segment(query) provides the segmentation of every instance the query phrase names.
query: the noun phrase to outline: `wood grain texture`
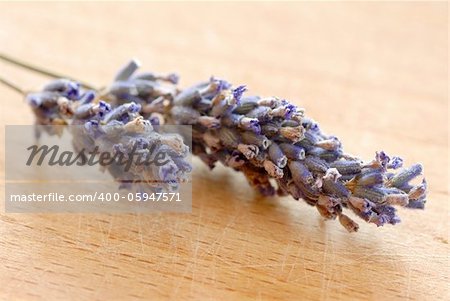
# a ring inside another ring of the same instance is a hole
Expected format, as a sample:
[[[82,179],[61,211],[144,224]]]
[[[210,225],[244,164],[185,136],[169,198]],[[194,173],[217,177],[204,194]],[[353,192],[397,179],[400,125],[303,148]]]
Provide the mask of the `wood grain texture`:
[[[262,199],[249,188],[242,176],[222,167],[210,172],[199,161],[195,160],[193,214],[102,215],[90,214],[0,214],[0,300],[243,300],[247,299],[268,300],[448,300],[449,251],[448,242],[448,8],[446,3],[213,3],[0,3],[0,51],[101,85],[108,82],[116,70],[131,57],[138,57],[144,64],[143,69],[165,72],[176,71],[182,75],[182,87],[216,74],[237,84],[246,83],[252,93],[285,97],[306,108],[308,114],[318,121],[326,131],[340,137],[347,151],[366,159],[372,158],[376,149],[402,155],[408,164],[423,162],[430,189],[426,211],[399,210],[403,221],[399,226],[379,228],[361,223],[359,233],[350,235],[336,222],[324,222],[313,208],[288,198]],[[30,124],[34,118],[20,96],[1,86],[1,124]],[[0,73],[27,88],[39,88],[46,80],[0,63]],[[0,194],[4,200],[4,150],[0,158],[2,184]],[[0,141],[4,145],[4,130]]]

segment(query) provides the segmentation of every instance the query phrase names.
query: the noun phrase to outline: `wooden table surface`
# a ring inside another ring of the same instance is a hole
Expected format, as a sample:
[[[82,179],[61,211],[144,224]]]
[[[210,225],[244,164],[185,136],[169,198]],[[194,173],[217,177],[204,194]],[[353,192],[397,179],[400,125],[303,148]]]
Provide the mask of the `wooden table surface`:
[[[225,78],[236,84],[246,83],[252,93],[284,97],[306,108],[307,114],[317,120],[326,131],[340,137],[347,151],[369,161],[377,149],[403,156],[407,165],[422,161],[429,184],[429,196],[425,211],[400,209],[402,224],[380,228],[362,223],[359,233],[349,234],[335,221],[324,222],[313,208],[289,198],[262,199],[248,187],[242,175],[220,167],[211,172],[195,159],[193,206],[192,214],[161,213],[157,214],[0,214],[0,300],[155,300],[159,299],[192,300],[300,300],[449,300],[448,193],[448,3],[305,3],[181,3],[0,3],[0,51],[99,85],[109,82],[117,69],[132,56],[143,61],[143,69],[163,72],[178,71],[183,87],[213,75]],[[1,86],[1,124],[32,124],[33,116],[21,97]],[[27,88],[38,88],[47,80],[1,63],[0,74]],[[2,184],[0,194],[4,201],[4,150],[0,157]]]

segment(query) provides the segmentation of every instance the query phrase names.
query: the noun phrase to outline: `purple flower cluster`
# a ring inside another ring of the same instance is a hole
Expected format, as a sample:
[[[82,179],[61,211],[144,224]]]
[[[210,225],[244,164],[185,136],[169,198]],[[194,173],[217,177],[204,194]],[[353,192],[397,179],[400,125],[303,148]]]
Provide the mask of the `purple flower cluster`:
[[[170,118],[180,124],[190,124],[193,128],[193,153],[198,156],[212,169],[217,161],[243,173],[251,185],[264,195],[290,195],[296,199],[303,199],[309,204],[316,207],[320,214],[328,219],[338,218],[341,224],[350,232],[357,231],[359,225],[342,212],[344,208],[349,209],[366,221],[381,226],[387,223],[396,225],[400,220],[393,205],[417,208],[423,208],[426,194],[426,181],[414,186],[410,181],[422,173],[422,166],[417,164],[396,173],[394,171],[402,166],[402,160],[397,157],[390,158],[383,152],[378,152],[374,160],[367,163],[344,153],[340,141],[335,137],[324,134],[317,123],[305,116],[303,109],[299,108],[285,100],[273,97],[244,96],[245,86],[233,87],[225,81],[212,78],[208,81],[186,89],[175,96]]]
[[[140,65],[133,60],[120,70],[113,83],[98,94],[92,91],[81,91],[79,85],[67,80],[57,80],[46,86],[42,92],[30,94],[27,98],[37,117],[37,124],[81,124],[83,129],[75,133],[75,147],[99,146],[102,151],[112,150],[126,155],[135,147],[144,152],[147,145],[155,141],[171,155],[171,164],[163,168],[148,170],[143,170],[136,166],[127,174],[113,165],[110,171],[113,175],[127,179],[146,178],[165,180],[169,183],[176,183],[191,171],[191,167],[185,160],[187,149],[179,136],[159,133],[156,126],[166,123],[192,126],[192,152],[211,168],[218,162],[243,173],[251,186],[265,196],[290,195],[296,200],[303,199],[310,205],[315,206],[321,215],[328,219],[337,219],[350,232],[357,231],[359,225],[342,212],[348,209],[367,222],[379,225],[399,223],[394,206],[424,208],[427,186],[425,180],[418,184],[412,181],[422,173],[422,166],[418,164],[402,169],[403,160],[398,157],[390,157],[383,152],[377,152],[373,161],[366,162],[345,153],[338,138],[324,134],[314,120],[306,116],[304,110],[283,99],[272,97],[246,96],[246,86],[234,87],[226,81],[214,78],[183,90],[176,89],[178,78],[175,74],[159,75],[151,73],[134,74]]]
[[[189,147],[185,145],[180,135],[160,132],[155,128],[150,121],[140,114],[142,110],[141,104],[130,101],[120,104],[116,102],[109,103],[101,99],[95,91],[83,91],[77,83],[64,79],[58,79],[45,86],[43,91],[27,95],[27,100],[36,115],[36,123],[42,125],[71,125],[70,129],[73,135],[73,143],[76,151],[84,150],[89,152],[110,153],[111,157],[119,158],[128,164],[121,163],[118,159],[105,166],[109,173],[124,187],[147,192],[168,192],[175,191],[179,188],[179,184],[187,179],[187,175],[191,172],[191,166],[187,159],[189,152]],[[162,165],[150,164],[143,164],[143,162],[155,162],[155,154],[164,154],[167,158]],[[111,95],[104,100],[113,99]]]
[[[178,91],[176,87],[179,77],[175,74],[161,75],[148,72],[134,75],[135,71],[139,68],[139,61],[132,60],[120,70],[115,77],[113,83],[101,92],[101,98],[114,106],[133,102],[141,106],[140,114],[154,125],[159,125],[164,123],[165,119],[164,115],[167,115],[173,100]]]
[[[84,102],[86,97],[90,98],[93,94],[81,94],[80,90],[80,86],[78,83],[65,79],[59,79],[54,81],[53,81],[45,86],[42,91],[35,93],[31,93],[26,96],[26,100],[31,107],[36,117],[36,124],[43,125],[67,125],[73,113],[71,109],[73,101],[80,101]]]

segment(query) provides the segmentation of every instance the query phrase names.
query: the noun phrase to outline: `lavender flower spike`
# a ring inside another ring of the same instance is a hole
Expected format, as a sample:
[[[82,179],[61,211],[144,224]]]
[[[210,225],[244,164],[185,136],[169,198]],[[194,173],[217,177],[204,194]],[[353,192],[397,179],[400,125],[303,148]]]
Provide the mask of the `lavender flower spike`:
[[[376,152],[374,160],[366,162],[345,153],[341,142],[336,137],[325,134],[314,120],[306,116],[304,110],[282,99],[275,97],[245,96],[246,86],[233,87],[226,81],[214,78],[183,90],[176,88],[178,78],[172,75],[157,75],[153,73],[134,74],[138,66],[133,60],[119,72],[112,84],[93,100],[92,92],[79,91],[79,87],[64,80],[48,85],[45,91],[28,95],[27,99],[36,115],[38,124],[67,124],[71,122],[85,125],[83,132],[76,134],[78,143],[89,143],[126,154],[133,145],[141,147],[160,134],[155,129],[161,122],[192,125],[192,151],[212,169],[217,161],[244,174],[250,185],[263,195],[290,195],[297,200],[301,198],[316,209],[326,219],[338,219],[342,226],[350,232],[358,231],[358,225],[343,211],[351,211],[366,222],[380,226],[400,223],[395,207],[425,208],[427,185],[424,179],[421,184],[414,184],[413,180],[424,172],[421,164],[417,164],[402,169],[403,161],[400,157],[390,157],[382,151]],[[163,169],[150,171],[152,175],[169,180],[178,179],[190,171],[190,166],[184,161],[186,149],[178,138],[160,136],[158,141],[165,141],[162,147],[171,148],[174,155],[170,164]],[[147,172],[135,168],[132,172],[136,175]]]
[[[377,152],[374,160],[366,163],[354,157],[344,153],[341,142],[335,137],[326,135],[314,121],[304,115],[304,110],[276,97],[244,96],[245,86],[234,87],[217,83],[221,87],[213,92],[209,88],[205,94],[205,84],[196,85],[179,93],[167,118],[179,124],[187,122],[194,127],[193,146],[199,156],[212,168],[217,161],[238,171],[243,172],[251,186],[264,195],[291,195],[296,199],[302,198],[309,204],[316,207],[320,214],[327,219],[338,218],[341,224],[350,232],[358,231],[358,225],[342,211],[349,210],[367,222],[381,226],[388,223],[395,224],[400,221],[393,206],[404,206],[414,208],[423,208],[426,194],[426,182],[415,186],[409,182],[422,173],[422,166],[417,164],[394,173],[394,169],[401,168],[403,161],[398,157],[391,158],[383,152]],[[214,117],[214,129],[207,125],[203,120],[208,117]],[[270,177],[275,179],[278,186],[277,190],[270,181]],[[218,80],[213,78],[208,85],[212,85]],[[191,95],[188,102],[187,95]]]
[[[77,151],[85,150],[89,151],[108,152],[113,156],[117,155],[117,159],[106,166],[106,170],[120,183],[120,187],[130,187],[137,191],[154,192],[172,192],[178,190],[178,184],[186,180],[191,170],[190,164],[187,160],[188,148],[183,142],[181,136],[174,134],[159,133],[153,126],[150,120],[155,115],[149,114],[148,119],[140,114],[143,104],[153,101],[150,95],[139,95],[140,98],[133,98],[137,103],[111,94],[98,96],[94,91],[82,91],[78,83],[64,79],[58,79],[46,85],[43,91],[30,94],[26,97],[36,116],[36,124],[43,125],[74,125],[71,129],[73,136],[73,145]],[[133,61],[120,71],[115,80],[127,81],[137,68],[137,63]],[[138,160],[151,160],[152,155],[161,151],[166,155],[167,163],[161,166],[153,164],[139,164]],[[120,164],[121,158],[132,158],[136,153],[140,159],[131,160],[129,165]],[[148,149],[149,144],[154,147],[152,151]],[[136,84],[132,80],[131,85]]]

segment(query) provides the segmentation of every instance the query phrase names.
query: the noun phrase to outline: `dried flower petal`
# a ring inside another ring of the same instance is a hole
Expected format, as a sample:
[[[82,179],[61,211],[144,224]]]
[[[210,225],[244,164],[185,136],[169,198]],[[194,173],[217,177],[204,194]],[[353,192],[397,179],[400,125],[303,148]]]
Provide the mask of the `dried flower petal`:
[[[347,216],[344,214],[340,214],[339,217],[339,222],[346,228],[349,233],[358,231],[359,227],[359,225]]]

